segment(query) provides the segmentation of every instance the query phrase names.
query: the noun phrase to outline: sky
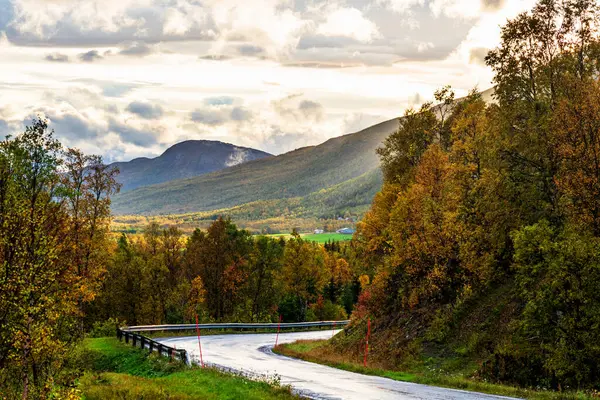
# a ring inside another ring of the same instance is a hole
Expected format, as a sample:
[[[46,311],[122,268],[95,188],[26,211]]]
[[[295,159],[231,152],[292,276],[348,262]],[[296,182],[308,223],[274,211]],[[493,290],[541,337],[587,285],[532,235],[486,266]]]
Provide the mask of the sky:
[[[500,25],[533,6],[533,0],[83,0],[0,0],[0,137],[19,132],[37,116],[46,117],[64,145],[103,156],[107,162],[157,156],[172,144],[191,139],[217,140],[279,154],[359,130],[401,115],[407,109],[433,99],[434,90],[450,84],[459,97],[475,87],[484,90],[491,86],[492,72],[483,62],[486,52],[499,44]]]

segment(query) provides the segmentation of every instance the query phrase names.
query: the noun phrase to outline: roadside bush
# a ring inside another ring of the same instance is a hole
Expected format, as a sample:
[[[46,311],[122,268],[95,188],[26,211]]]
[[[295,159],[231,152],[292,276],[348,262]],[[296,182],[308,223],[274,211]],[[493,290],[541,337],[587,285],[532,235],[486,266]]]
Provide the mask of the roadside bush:
[[[116,329],[126,325],[126,321],[115,318],[110,318],[105,321],[101,322],[95,322],[88,336],[93,338],[108,337],[114,337],[116,334]]]

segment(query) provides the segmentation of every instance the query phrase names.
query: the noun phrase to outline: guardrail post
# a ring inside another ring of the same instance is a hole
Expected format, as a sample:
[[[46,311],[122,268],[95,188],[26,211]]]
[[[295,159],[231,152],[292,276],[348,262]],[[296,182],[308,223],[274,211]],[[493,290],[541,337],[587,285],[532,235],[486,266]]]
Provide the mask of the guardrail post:
[[[137,343],[137,334],[133,334],[132,336],[133,342],[133,347],[136,347]]]
[[[149,342],[149,351],[151,352],[153,351],[154,341],[152,340],[150,341]]]
[[[125,343],[128,344],[129,344],[129,332],[125,332],[124,335],[125,333]]]

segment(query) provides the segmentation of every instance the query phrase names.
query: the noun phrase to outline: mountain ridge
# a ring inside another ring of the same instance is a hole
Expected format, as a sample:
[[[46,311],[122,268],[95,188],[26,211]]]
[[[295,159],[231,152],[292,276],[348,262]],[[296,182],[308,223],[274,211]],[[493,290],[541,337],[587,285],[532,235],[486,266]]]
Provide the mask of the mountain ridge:
[[[284,154],[255,160],[204,175],[147,186],[114,197],[113,210],[115,214],[136,214],[149,215],[206,211],[226,208],[260,200],[280,199],[307,196],[313,193],[350,180],[379,169],[379,160],[375,151],[387,136],[398,128],[398,117],[379,123],[360,131],[332,138],[318,145],[302,147]],[[373,185],[378,186],[382,183],[374,174],[372,181]]]
[[[163,183],[174,180],[194,177],[253,160],[273,156],[269,153],[255,149],[217,141],[205,140],[188,140],[174,144],[156,158],[140,157],[124,162],[116,162],[109,165],[120,169],[120,173],[117,178],[118,182],[122,184],[122,192],[127,192],[140,187]]]

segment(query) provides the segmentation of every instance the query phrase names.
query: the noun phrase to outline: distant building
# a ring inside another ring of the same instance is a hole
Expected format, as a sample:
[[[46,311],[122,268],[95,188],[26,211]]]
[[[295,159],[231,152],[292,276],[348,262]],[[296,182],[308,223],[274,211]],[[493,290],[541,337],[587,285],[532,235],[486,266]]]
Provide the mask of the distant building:
[[[349,228],[344,228],[337,230],[336,233],[345,234],[353,234],[355,233],[355,229]]]
[[[314,234],[323,234],[324,232],[324,230],[322,229],[315,229],[314,232]]]

